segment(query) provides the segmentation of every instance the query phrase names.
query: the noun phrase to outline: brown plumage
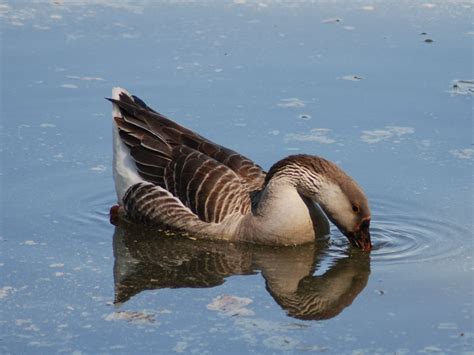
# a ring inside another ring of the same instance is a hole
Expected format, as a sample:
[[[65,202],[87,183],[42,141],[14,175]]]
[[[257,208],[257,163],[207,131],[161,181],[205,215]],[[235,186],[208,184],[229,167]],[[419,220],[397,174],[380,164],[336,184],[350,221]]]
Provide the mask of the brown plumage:
[[[114,117],[121,139],[130,149],[130,153],[134,160],[139,174],[144,180],[160,186],[170,192],[203,221],[219,223],[227,216],[237,212],[243,214],[248,213],[251,207],[251,194],[262,187],[265,174],[260,167],[247,158],[227,148],[218,145],[181,126],[141,104],[141,100],[134,100],[122,92],[118,99],[108,99],[119,107],[122,117]]]
[[[231,240],[276,245],[302,244],[314,241],[316,236],[327,231],[327,218],[315,204],[319,205],[332,222],[347,236],[353,244],[366,250],[371,248],[369,231],[370,211],[366,197],[358,184],[335,164],[320,157],[308,155],[294,155],[283,159],[273,165],[268,174],[250,159],[230,149],[217,144],[174,122],[150,108],[140,99],[119,88],[114,88],[112,97],[114,126],[114,176],[118,200],[126,218],[136,223],[182,231],[201,238]]]

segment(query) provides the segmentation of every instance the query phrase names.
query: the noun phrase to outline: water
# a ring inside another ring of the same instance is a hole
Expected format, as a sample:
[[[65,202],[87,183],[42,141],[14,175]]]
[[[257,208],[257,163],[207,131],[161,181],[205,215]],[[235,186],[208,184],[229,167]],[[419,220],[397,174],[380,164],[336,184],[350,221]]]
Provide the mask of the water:
[[[248,353],[299,352],[358,353],[473,352],[473,287],[472,84],[472,3],[460,1],[363,3],[359,2],[235,3],[70,2],[1,2],[1,130],[0,353],[136,353],[149,352]],[[372,232],[374,249],[369,256],[351,248],[335,228],[330,239],[299,248],[272,248],[194,241],[170,236],[154,237],[141,230],[115,227],[108,222],[108,209],[116,202],[111,173],[111,140],[110,103],[105,100],[115,85],[123,86],[154,108],[207,137],[251,157],[266,169],[283,156],[300,152],[321,155],[340,164],[367,192],[373,211]]]

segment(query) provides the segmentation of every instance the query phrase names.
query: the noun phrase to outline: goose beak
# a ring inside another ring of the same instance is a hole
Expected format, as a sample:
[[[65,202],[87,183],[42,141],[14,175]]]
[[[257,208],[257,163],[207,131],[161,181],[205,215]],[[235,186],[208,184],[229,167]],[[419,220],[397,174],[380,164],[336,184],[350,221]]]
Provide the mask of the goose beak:
[[[369,252],[372,248],[369,228],[370,224],[370,217],[363,219],[359,227],[356,231],[347,234],[347,235],[351,243],[364,251]]]
[[[362,229],[359,231],[353,234],[353,239],[351,240],[354,245],[358,247],[364,251],[369,252],[372,248],[369,229],[368,228],[366,229]]]

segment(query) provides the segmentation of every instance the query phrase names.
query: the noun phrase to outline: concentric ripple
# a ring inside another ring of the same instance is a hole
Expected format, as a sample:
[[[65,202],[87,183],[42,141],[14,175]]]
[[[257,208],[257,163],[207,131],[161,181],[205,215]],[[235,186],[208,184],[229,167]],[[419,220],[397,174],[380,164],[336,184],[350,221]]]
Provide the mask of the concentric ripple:
[[[435,212],[428,216],[426,208],[419,208],[406,202],[400,203],[392,201],[388,203],[381,199],[375,199],[372,203],[373,215],[371,225],[371,236],[373,247],[371,254],[371,261],[377,263],[412,263],[453,258],[463,253],[471,244],[472,234],[470,230],[451,221],[442,218]],[[332,255],[342,252],[344,242],[343,238],[336,238],[329,249]],[[333,234],[339,234],[336,230]]]
[[[49,174],[48,179],[48,185],[51,193],[47,194],[42,193],[41,197],[36,200],[50,211],[51,219],[58,221],[63,225],[68,225],[71,230],[83,230],[84,226],[96,226],[95,228],[103,228],[108,227],[109,222],[108,213],[116,198],[112,179],[100,174],[85,169],[82,171],[74,171],[74,173],[61,171],[54,174]],[[28,186],[34,191],[44,191],[38,182],[31,182]]]
[[[115,203],[115,192],[113,188],[113,180],[104,179],[96,180],[91,179],[88,181],[82,182],[75,192],[75,196],[69,196],[69,202],[68,211],[64,218],[70,220],[74,224],[84,225],[93,223],[98,226],[108,226],[109,216],[108,216],[110,208]]]

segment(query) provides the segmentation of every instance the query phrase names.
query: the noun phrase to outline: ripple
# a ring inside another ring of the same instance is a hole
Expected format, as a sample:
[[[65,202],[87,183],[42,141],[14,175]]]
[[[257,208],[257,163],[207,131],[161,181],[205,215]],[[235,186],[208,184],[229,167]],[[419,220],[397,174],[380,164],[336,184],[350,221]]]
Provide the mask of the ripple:
[[[371,254],[372,263],[394,264],[423,262],[453,258],[462,254],[465,249],[465,245],[471,245],[471,231],[451,221],[442,218],[440,212],[435,212],[431,215],[426,215],[426,207],[418,207],[414,204],[406,201],[400,202],[382,199],[373,199],[373,214],[371,226],[371,236],[373,247]],[[341,255],[347,247],[347,243],[339,232],[334,232],[341,237],[333,240],[330,247],[330,255]]]
[[[470,235],[468,231],[447,221],[425,217],[415,217],[399,215],[397,216],[384,216],[377,221],[372,228],[372,236],[374,247],[371,256],[373,261],[386,263],[389,262],[402,263],[428,261],[450,258],[460,254],[463,250],[463,244],[462,239],[466,238]]]
[[[110,208],[115,203],[115,192],[113,188],[113,181],[106,180],[102,181],[83,183],[70,193],[75,195],[69,198],[70,203],[67,211],[64,216],[66,218],[77,224],[98,223],[108,222],[109,218],[108,216]],[[68,198],[67,194],[64,198]]]
[[[371,199],[373,214],[371,226],[371,233],[373,248],[371,255],[372,263],[387,264],[395,264],[423,262],[453,258],[467,252],[472,246],[472,231],[446,218],[443,212],[430,210],[425,206],[421,207],[410,201],[398,201],[391,197],[377,197]],[[108,215],[110,207],[115,203],[115,194],[112,178],[86,170],[74,174],[63,172],[49,175],[48,182],[54,187],[54,194],[50,197],[53,209],[52,218],[63,221],[72,228],[90,225],[101,230],[110,228]],[[348,245],[347,239],[332,225],[330,242],[327,255],[335,258],[339,258],[347,255]],[[39,191],[37,183],[32,182],[30,187]]]
[[[109,210],[115,201],[115,193],[112,179],[106,176],[98,174],[93,171],[87,170],[80,171],[71,169],[71,171],[60,171],[48,174],[48,189],[52,192],[46,197],[43,192],[40,199],[45,204],[49,206],[51,217],[55,220],[61,221],[71,228],[78,227],[82,228],[86,225],[104,226],[108,226],[108,216]],[[32,182],[29,186],[33,191],[43,191],[38,182]]]

